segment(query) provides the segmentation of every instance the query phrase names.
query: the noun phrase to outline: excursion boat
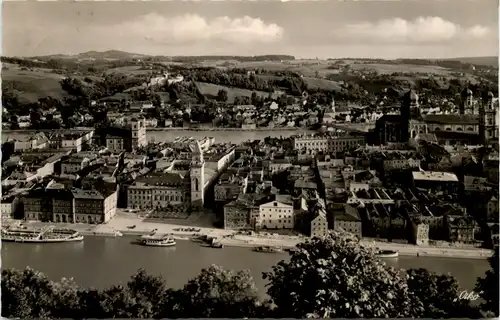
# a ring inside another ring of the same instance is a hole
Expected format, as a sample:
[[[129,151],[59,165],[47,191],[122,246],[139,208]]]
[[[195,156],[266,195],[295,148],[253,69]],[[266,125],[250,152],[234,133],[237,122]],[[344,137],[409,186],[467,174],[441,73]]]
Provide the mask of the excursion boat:
[[[78,232],[72,229],[48,227],[40,230],[34,229],[29,229],[5,228],[1,230],[1,240],[8,242],[31,243],[51,243],[68,242],[83,241],[84,237]]]
[[[143,236],[140,238],[140,242],[142,245],[149,246],[156,246],[169,247],[174,246],[176,245],[176,241],[170,235],[166,234],[162,235],[158,235],[153,233],[153,234]]]
[[[277,253],[282,252],[282,249],[277,247],[267,246],[259,246],[254,248],[253,251],[265,253]]]
[[[397,251],[389,250],[381,250],[377,252],[376,255],[379,258],[397,258],[399,255]]]
[[[214,248],[220,249],[224,248],[224,245],[221,243],[213,243],[209,245],[209,247]]]

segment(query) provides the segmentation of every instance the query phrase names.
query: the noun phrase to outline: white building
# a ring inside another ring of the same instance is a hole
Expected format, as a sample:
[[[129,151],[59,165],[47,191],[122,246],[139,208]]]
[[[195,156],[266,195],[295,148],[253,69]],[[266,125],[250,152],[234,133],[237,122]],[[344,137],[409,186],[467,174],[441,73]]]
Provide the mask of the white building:
[[[294,226],[294,221],[293,206],[289,205],[276,201],[271,201],[273,202],[266,203],[259,206],[259,213],[258,220],[256,224],[259,228],[272,229],[292,229]]]

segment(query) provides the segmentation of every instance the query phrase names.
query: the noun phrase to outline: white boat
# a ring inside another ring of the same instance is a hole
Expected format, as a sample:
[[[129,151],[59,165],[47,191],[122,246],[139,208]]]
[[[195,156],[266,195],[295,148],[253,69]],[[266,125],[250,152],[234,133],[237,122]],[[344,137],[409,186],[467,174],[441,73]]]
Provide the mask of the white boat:
[[[397,251],[389,250],[381,250],[377,252],[376,255],[379,258],[397,258],[399,255]]]
[[[80,233],[76,231],[71,229],[49,227],[40,230],[32,229],[4,228],[1,232],[1,240],[3,241],[25,243],[53,243],[68,242],[83,241],[84,237]]]
[[[175,239],[171,236],[167,234],[163,235],[151,234],[150,235],[146,235],[141,237],[139,242],[143,245],[148,246],[158,246],[169,247],[177,245]]]

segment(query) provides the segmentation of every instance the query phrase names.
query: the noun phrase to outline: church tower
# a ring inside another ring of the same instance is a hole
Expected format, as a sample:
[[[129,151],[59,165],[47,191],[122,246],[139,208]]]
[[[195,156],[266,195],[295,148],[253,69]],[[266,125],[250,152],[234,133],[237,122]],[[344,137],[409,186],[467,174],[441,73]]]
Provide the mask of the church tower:
[[[190,166],[190,183],[191,201],[191,205],[194,207],[202,208],[204,203],[204,187],[205,183],[204,172],[204,168],[205,164],[203,156],[203,152],[200,145],[197,139],[192,150],[192,158]]]
[[[402,123],[402,141],[405,142],[411,138],[415,138],[418,133],[427,133],[427,125],[423,122],[420,109],[419,98],[416,92],[412,89],[406,93],[403,97],[402,105],[401,109]]]
[[[468,88],[467,88],[462,91],[461,98],[461,102],[459,107],[459,111],[460,115],[468,114],[472,114],[474,113],[473,100],[473,91]]]
[[[488,92],[486,100],[481,103],[480,112],[479,130],[480,142],[481,144],[486,145],[490,144],[491,141],[498,141],[498,129],[499,122],[498,105],[498,101],[495,101],[494,96],[492,92]]]

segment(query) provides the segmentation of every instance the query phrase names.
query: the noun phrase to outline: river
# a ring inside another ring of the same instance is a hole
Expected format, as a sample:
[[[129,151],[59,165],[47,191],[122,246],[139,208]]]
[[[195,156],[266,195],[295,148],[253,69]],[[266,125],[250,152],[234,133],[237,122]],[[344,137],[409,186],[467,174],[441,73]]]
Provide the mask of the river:
[[[249,269],[261,294],[265,294],[265,282],[261,276],[263,271],[268,271],[279,261],[288,257],[286,253],[271,254],[254,252],[248,248],[228,247],[221,250],[204,247],[195,242],[178,240],[175,248],[155,247],[146,247],[130,243],[136,238],[128,236],[116,238],[96,237],[86,237],[84,241],[79,243],[39,244],[2,243],[1,259],[3,268],[15,268],[22,269],[29,266],[46,274],[53,280],[58,280],[63,277],[73,277],[77,283],[89,287],[103,288],[115,284],[126,283],[130,276],[140,268],[143,268],[152,274],[164,276],[170,287],[180,288],[190,279],[198,275],[202,268],[217,264],[227,269],[238,270]],[[483,276],[489,266],[487,260],[477,260],[419,257],[400,257],[386,263],[399,268],[424,268],[441,273],[450,273],[457,278],[463,288],[473,290],[477,277]]]

